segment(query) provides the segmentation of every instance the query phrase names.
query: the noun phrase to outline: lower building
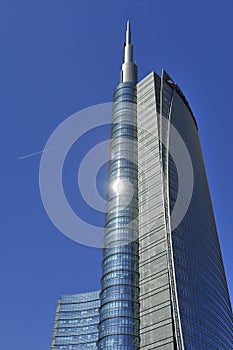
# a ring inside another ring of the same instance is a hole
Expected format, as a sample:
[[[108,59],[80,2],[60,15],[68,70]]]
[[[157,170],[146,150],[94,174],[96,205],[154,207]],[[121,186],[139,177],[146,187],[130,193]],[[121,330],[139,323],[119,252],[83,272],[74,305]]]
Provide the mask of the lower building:
[[[99,291],[95,291],[93,292],[83,293],[79,294],[63,295],[58,301],[55,320],[52,342],[51,346],[51,350],[96,350],[97,348],[96,344],[98,337],[99,309],[100,302],[99,301]]]

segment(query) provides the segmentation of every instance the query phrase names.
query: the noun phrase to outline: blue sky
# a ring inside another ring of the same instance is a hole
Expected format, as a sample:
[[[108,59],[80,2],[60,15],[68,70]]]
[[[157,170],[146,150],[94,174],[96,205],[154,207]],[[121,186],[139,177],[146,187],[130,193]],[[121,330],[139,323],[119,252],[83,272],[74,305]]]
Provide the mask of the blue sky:
[[[231,296],[233,295],[232,228],[233,169],[232,154],[232,113],[233,49],[232,45],[233,29],[233,4],[231,0],[216,1],[128,0],[109,1],[49,0],[2,0],[0,7],[0,25],[1,45],[0,66],[1,126],[2,178],[1,259],[0,268],[2,285],[0,303],[1,347],[7,350],[13,349],[36,350],[49,349],[57,299],[61,294],[88,291],[99,288],[101,249],[86,247],[73,242],[57,231],[49,219],[42,204],[38,185],[40,154],[19,161],[21,156],[42,150],[49,136],[58,125],[70,115],[88,106],[110,101],[119,74],[126,19],[131,18],[136,61],[139,67],[139,79],[154,70],[159,73],[164,67],[179,84],[189,101],[197,120],[210,188]],[[67,161],[71,181],[66,192],[73,193],[71,186],[75,185],[73,171],[78,170],[74,150]],[[105,138],[108,131],[102,130]]]

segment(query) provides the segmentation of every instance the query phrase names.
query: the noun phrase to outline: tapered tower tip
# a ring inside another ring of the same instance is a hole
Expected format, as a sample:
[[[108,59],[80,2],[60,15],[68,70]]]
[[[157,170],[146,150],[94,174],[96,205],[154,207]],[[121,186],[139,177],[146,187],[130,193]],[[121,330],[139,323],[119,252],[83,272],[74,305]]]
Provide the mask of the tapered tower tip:
[[[131,42],[131,35],[130,24],[130,20],[127,21],[126,37],[126,44],[130,44]]]
[[[124,48],[123,61],[120,79],[121,82],[132,82],[136,83],[137,81],[137,66],[134,64],[133,59],[133,46],[131,42],[131,33],[130,22],[128,19],[126,27],[126,38],[124,44]]]

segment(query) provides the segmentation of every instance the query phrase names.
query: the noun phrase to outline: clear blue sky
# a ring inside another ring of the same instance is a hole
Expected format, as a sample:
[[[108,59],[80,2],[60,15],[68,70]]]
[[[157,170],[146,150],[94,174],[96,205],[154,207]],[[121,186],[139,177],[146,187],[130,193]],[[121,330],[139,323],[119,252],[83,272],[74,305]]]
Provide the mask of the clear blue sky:
[[[50,221],[42,205],[38,184],[39,154],[23,160],[17,160],[23,155],[42,150],[52,131],[67,117],[80,109],[96,104],[110,101],[120,67],[123,41],[126,19],[131,18],[135,51],[135,58],[139,67],[139,79],[153,70],[159,73],[164,67],[181,87],[189,101],[197,119],[217,224],[231,296],[233,295],[232,228],[233,169],[232,154],[232,132],[233,32],[233,1],[141,0],[96,1],[64,0],[2,0],[0,6],[0,26],[1,44],[0,67],[1,153],[1,205],[1,250],[0,347],[5,350],[19,349],[28,350],[49,349],[57,299],[62,294],[93,290],[99,287],[101,253],[99,249],[85,247],[71,241],[59,232]],[[74,154],[71,163],[76,162]]]

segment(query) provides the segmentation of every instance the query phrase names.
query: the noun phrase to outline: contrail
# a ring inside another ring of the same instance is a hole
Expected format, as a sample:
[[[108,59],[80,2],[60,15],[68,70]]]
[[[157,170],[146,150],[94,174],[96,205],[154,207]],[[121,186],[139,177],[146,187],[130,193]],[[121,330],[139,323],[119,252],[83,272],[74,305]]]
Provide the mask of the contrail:
[[[28,158],[36,155],[41,154],[44,152],[50,151],[64,146],[67,144],[63,144],[63,145],[58,146],[46,149],[32,153],[19,157],[18,160],[20,160]]]

